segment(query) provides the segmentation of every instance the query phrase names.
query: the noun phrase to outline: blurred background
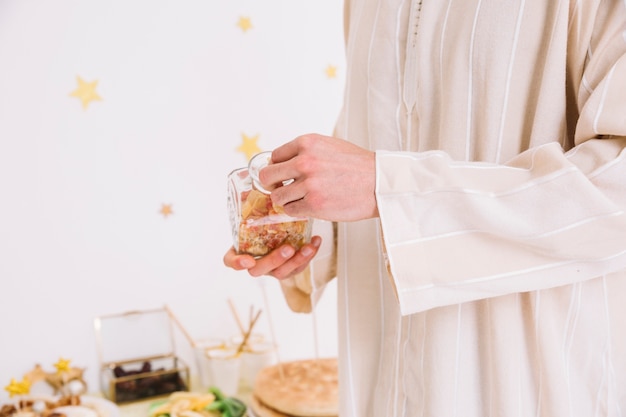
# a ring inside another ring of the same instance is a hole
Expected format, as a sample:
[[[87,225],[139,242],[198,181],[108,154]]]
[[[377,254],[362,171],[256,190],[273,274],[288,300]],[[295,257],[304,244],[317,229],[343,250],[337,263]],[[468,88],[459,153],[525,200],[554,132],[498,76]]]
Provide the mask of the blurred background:
[[[336,0],[180,0],[176,1],[150,0],[0,0],[0,387],[40,364],[48,371],[59,358],[71,359],[71,366],[84,368],[90,392],[99,390],[99,362],[94,327],[95,317],[169,306],[192,339],[225,338],[239,333],[227,300],[246,316],[251,306],[263,310],[256,328],[260,333],[274,333],[282,360],[336,355],[335,284],[326,290],[314,316],[290,312],[277,283],[269,277],[255,279],[223,267],[222,258],[232,240],[226,205],[226,177],[231,170],[245,165],[252,154],[273,148],[303,133],[331,134],[342,100],[344,65],[342,1]],[[195,373],[188,337],[176,336],[175,348]],[[0,391],[0,401],[8,399],[8,392]]]

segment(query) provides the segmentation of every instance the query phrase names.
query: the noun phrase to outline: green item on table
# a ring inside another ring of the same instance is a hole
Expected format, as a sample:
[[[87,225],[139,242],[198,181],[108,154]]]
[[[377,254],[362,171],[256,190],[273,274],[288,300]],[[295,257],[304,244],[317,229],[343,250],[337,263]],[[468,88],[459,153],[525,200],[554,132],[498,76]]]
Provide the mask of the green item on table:
[[[215,397],[215,401],[208,405],[206,409],[213,411],[219,411],[223,417],[243,417],[246,411],[246,407],[244,403],[233,397],[227,397],[216,387],[210,387],[209,390]]]
[[[149,407],[149,415],[152,415],[153,411],[158,407],[168,402],[170,400],[166,399],[161,399],[150,404]]]

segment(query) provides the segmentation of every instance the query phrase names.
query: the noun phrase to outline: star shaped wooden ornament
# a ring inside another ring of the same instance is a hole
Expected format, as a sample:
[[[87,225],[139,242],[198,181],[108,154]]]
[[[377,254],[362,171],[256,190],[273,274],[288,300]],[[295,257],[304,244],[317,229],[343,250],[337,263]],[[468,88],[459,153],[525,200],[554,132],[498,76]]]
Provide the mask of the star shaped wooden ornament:
[[[163,215],[164,218],[167,218],[168,216],[173,214],[172,204],[162,204],[161,208],[159,212]]]
[[[241,16],[238,21],[237,25],[244,33],[251,29],[252,27],[251,19],[248,17]]]
[[[336,78],[337,74],[337,67],[335,66],[329,65],[325,70],[325,71],[327,78],[331,79]]]
[[[40,364],[36,364],[34,368],[29,372],[24,375],[24,378],[28,379],[30,381],[34,384],[39,382],[45,380],[47,376],[47,374],[43,369]]]
[[[70,93],[70,96],[80,99],[83,109],[87,109],[88,105],[95,100],[102,100],[102,98],[97,94],[96,89],[99,80],[96,80],[91,82],[87,82],[83,80],[80,76],[77,76],[78,87],[74,91]]]
[[[255,155],[261,151],[257,143],[259,138],[258,134],[254,136],[250,137],[243,133],[242,134],[242,141],[241,145],[236,150],[245,154],[247,160],[249,160]]]
[[[77,380],[86,386],[83,375],[84,375],[85,368],[74,368],[70,367],[64,372],[54,372],[46,373],[45,381],[49,386],[53,388],[55,395],[63,391],[66,386],[70,381]]]

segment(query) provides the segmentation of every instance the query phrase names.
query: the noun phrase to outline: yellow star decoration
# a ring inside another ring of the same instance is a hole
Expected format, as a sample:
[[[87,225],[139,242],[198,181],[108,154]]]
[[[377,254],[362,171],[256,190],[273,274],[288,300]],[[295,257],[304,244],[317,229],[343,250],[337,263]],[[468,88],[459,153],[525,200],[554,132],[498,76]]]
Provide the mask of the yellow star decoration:
[[[26,378],[19,382],[12,378],[10,384],[7,386],[5,388],[11,398],[16,395],[24,395],[29,394],[30,390],[30,381]]]
[[[67,359],[60,358],[57,363],[53,364],[57,371],[57,374],[60,374],[64,372],[68,372],[70,369],[70,363],[71,361]]]
[[[163,215],[164,218],[166,218],[170,215],[173,214],[172,206],[174,206],[171,204],[162,204],[161,208],[159,212]]]
[[[77,76],[78,87],[72,92],[70,94],[71,97],[75,97],[81,100],[82,106],[86,110],[91,101],[98,100],[102,100],[95,90],[98,84],[98,80],[91,82],[87,82],[83,80],[80,76]]]
[[[337,67],[335,66],[329,65],[325,70],[326,75],[328,79],[336,78],[337,74],[336,75],[337,69]]]
[[[262,151],[257,144],[259,138],[258,134],[254,136],[250,137],[243,133],[242,134],[242,141],[241,145],[236,150],[243,153],[246,155],[247,160],[251,160],[252,156]]]
[[[245,32],[252,28],[251,18],[247,17],[241,16],[237,22],[237,26],[240,27],[243,32]]]

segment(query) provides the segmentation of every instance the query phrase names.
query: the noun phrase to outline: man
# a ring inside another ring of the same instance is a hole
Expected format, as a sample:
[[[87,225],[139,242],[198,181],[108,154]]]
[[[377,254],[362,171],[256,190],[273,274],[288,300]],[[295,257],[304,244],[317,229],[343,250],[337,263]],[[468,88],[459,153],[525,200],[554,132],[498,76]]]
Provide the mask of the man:
[[[346,4],[347,74],[345,104],[333,138],[306,134],[274,150],[271,165],[261,171],[261,183],[270,185],[292,178],[296,181],[271,193],[273,202],[284,206],[288,214],[309,216],[338,222],[337,261],[340,343],[341,417],[496,416],[626,416],[626,49],[626,3],[621,0],[546,1],[448,0],[353,0]],[[316,257],[311,271],[306,268],[323,241],[317,236],[299,252],[285,246],[259,260],[227,252],[225,265],[257,275],[270,274],[280,279],[293,310],[311,309],[310,288],[321,288],[333,273],[334,256]],[[325,245],[334,238],[323,235]]]

